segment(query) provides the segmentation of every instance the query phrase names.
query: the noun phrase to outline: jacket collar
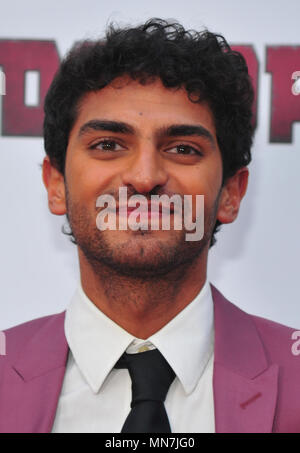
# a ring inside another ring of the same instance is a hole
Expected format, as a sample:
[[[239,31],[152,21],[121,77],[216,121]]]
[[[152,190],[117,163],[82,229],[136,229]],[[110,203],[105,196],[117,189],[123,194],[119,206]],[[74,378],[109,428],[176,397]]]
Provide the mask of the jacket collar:
[[[68,346],[64,334],[64,322],[65,312],[36,320],[18,327],[15,334],[11,333],[7,334],[7,345],[8,353],[6,357],[7,366],[2,369],[2,377],[0,391],[0,432],[9,433],[46,433],[51,431],[53,424],[65,371],[68,351]],[[23,348],[21,348],[18,357],[13,359],[13,353],[9,353],[10,343],[19,342],[25,333],[26,338],[31,333],[30,340],[24,342]]]
[[[214,346],[215,362],[238,374],[250,379],[254,378],[268,368],[269,365],[265,353],[263,345],[259,336],[255,325],[250,315],[246,313],[231,303],[211,284],[214,303],[215,348]]]
[[[223,295],[212,285],[214,305],[215,339],[214,372],[213,380],[216,432],[233,433],[245,432],[259,433],[272,431],[277,395],[278,366],[268,362],[263,345],[255,324],[253,318],[225,299]]]
[[[65,310],[64,312],[48,317],[48,321],[44,324],[43,328],[39,329],[24,346],[23,350],[16,360],[12,365],[15,370],[22,378],[26,382],[37,377],[44,375],[58,368],[65,367],[68,350],[68,345],[65,337],[64,330]]]

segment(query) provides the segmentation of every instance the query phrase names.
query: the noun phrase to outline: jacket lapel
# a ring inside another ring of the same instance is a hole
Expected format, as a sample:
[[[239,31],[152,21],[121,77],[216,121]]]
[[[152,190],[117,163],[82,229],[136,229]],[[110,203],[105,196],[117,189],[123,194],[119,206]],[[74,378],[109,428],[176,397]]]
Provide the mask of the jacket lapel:
[[[213,285],[212,290],[214,305],[215,345],[213,388],[214,390],[215,418],[216,433],[259,433],[272,432],[277,397],[278,365],[268,363],[261,340],[251,316],[247,314],[226,300]]]
[[[65,312],[51,316],[24,346],[22,353],[6,370],[1,384],[0,431],[7,433],[11,432],[18,433],[26,432],[37,433],[51,432],[64,375],[68,351],[68,347],[64,332],[64,322]]]

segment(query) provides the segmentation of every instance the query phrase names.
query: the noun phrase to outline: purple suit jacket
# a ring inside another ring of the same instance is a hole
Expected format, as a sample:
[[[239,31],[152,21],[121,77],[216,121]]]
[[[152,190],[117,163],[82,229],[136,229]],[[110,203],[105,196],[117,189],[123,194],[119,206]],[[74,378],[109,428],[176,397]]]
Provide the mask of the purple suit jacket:
[[[247,314],[225,299],[219,291],[212,286],[214,305],[215,339],[213,385],[214,393],[215,423],[217,433],[300,432],[300,356],[294,356],[291,351],[293,340],[291,339],[292,329],[259,317]],[[30,321],[6,331],[6,356],[0,356],[0,432],[28,433],[42,433],[51,432],[64,376],[68,351],[68,346],[64,333],[64,322],[65,312]]]

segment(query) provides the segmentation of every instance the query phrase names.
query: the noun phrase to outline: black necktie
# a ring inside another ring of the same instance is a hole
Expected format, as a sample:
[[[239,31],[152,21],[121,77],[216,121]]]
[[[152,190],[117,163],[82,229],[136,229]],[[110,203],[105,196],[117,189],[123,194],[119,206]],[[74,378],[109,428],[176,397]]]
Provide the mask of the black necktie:
[[[175,374],[167,362],[158,350],[154,349],[146,352],[130,354],[124,353],[115,366],[115,368],[128,368],[129,373],[132,381],[132,395],[131,410],[125,421],[121,433],[170,433],[171,431],[169,422],[165,408],[164,403],[168,390],[175,376]]]

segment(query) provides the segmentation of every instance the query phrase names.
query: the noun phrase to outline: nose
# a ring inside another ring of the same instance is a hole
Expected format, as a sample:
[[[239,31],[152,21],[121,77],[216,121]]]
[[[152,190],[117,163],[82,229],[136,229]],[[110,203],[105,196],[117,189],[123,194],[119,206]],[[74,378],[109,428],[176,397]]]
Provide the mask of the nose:
[[[144,194],[151,192],[156,186],[164,186],[168,180],[168,175],[163,160],[162,156],[160,156],[158,150],[154,147],[144,146],[142,150],[138,151],[133,155],[131,160],[127,167],[124,171],[122,177],[122,182],[124,186],[132,186],[137,193]]]

